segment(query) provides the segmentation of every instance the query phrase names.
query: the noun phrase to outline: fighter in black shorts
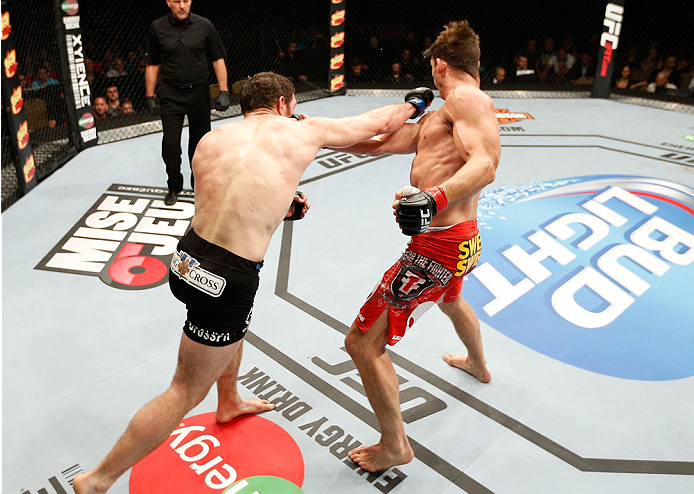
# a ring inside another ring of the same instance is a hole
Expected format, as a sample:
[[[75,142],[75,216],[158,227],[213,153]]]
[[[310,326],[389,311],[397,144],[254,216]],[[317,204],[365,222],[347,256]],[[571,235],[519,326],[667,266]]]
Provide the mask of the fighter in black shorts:
[[[250,261],[209,242],[198,236],[192,228],[180,241],[172,258],[170,266],[169,286],[175,297],[187,305],[187,317],[183,329],[186,336],[196,342],[211,346],[224,346],[229,345],[243,338],[250,323],[254,299],[259,283],[259,272],[264,262]]]
[[[124,433],[98,466],[73,478],[73,488],[77,494],[105,494],[121,475],[170,437],[185,416],[206,398],[212,386],[216,387],[218,401],[214,419],[222,425],[243,415],[272,410],[275,406],[266,399],[242,398],[237,382],[243,344],[259,282],[258,274],[272,237],[282,219],[302,219],[310,207],[305,194],[295,193],[302,175],[321,148],[332,146],[344,147],[399,128],[418,110],[423,112],[427,104],[401,103],[373,109],[363,114],[336,119],[317,117],[300,120],[291,118],[297,105],[294,86],[286,77],[266,71],[245,80],[240,97],[243,119],[221,124],[201,138],[192,161],[195,178],[195,213],[191,223],[192,231],[185,235],[177,247],[169,276],[171,291],[187,306],[187,319],[180,341],[175,374],[168,389],[141,408],[133,417]]]

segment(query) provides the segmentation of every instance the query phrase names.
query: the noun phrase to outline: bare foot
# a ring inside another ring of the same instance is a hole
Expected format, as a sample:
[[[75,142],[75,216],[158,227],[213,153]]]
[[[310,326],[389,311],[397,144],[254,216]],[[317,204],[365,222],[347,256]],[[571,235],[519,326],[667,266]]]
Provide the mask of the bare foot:
[[[99,494],[106,493],[108,489],[99,489],[95,484],[94,475],[93,477],[92,472],[88,472],[76,476],[73,480],[73,488],[76,494]]]
[[[225,408],[224,410],[218,409],[216,413],[215,418],[218,423],[226,423],[243,414],[247,414],[260,413],[266,411],[273,410],[276,406],[268,402],[268,400],[255,399],[251,400],[243,400],[236,405]]]
[[[396,452],[387,450],[380,443],[370,446],[365,446],[351,450],[348,454],[349,458],[361,468],[366,471],[371,472],[379,472],[387,469],[393,466],[409,463],[414,458],[414,454],[408,443],[407,448]]]
[[[467,356],[452,354],[448,354],[443,357],[443,360],[452,366],[460,369],[468,373],[483,383],[487,383],[491,381],[491,375],[485,364],[480,365],[471,361]]]

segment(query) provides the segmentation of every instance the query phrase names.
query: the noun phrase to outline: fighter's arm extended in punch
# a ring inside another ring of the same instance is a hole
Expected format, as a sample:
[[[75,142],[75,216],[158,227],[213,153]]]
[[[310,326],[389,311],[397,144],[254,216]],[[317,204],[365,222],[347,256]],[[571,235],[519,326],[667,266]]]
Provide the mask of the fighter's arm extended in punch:
[[[413,115],[413,105],[406,103],[400,103],[380,107],[355,116],[336,119],[320,117],[307,118],[304,122],[315,129],[315,133],[322,141],[319,147],[343,148],[378,135],[391,133],[402,127],[405,122]]]
[[[415,123],[407,123],[393,133],[378,135],[369,139],[344,148],[331,147],[331,149],[338,149],[349,153],[370,155],[391,154],[410,154],[416,151],[418,133],[422,123],[427,117],[427,115]]]
[[[347,147],[339,148],[336,146],[332,146],[333,149],[339,149],[350,153],[376,155],[383,154],[410,154],[416,152],[417,138],[422,123],[429,115],[424,115],[425,116],[416,123],[406,124],[394,132],[375,136],[370,139],[363,141]],[[415,119],[423,115],[425,111],[434,99],[434,94],[428,87],[420,87],[409,92],[405,97],[405,101],[413,106],[417,110],[410,118]]]

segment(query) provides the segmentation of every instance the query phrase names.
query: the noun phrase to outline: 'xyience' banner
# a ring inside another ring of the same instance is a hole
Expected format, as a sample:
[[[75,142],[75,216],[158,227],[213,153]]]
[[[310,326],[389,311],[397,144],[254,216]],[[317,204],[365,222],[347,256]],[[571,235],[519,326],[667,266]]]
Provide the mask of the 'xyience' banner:
[[[80,23],[79,6],[78,0],[55,0],[56,27],[58,34],[58,42],[60,49],[66,101],[73,140],[79,150],[95,145],[98,139],[94,116],[91,107],[91,91],[87,77]]]

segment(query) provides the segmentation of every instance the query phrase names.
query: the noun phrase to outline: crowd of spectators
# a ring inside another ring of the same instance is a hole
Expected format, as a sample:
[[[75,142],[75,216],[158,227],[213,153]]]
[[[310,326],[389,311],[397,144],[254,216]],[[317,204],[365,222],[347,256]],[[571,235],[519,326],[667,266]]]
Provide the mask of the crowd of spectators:
[[[595,76],[599,34],[578,44],[568,35],[559,41],[552,37],[543,38],[541,48],[537,39],[530,39],[511,56],[486,56],[484,50],[481,69],[482,89],[591,87]],[[143,111],[146,107],[144,80],[146,52],[144,42],[137,43],[135,36],[102,47],[92,38],[87,38],[84,47],[87,78],[90,84],[93,98],[93,113],[97,123]],[[430,65],[423,55],[435,36],[423,36],[412,31],[388,37],[385,47],[378,35],[354,36],[346,47],[346,82],[353,87],[396,87],[409,88],[421,85],[432,85]],[[330,55],[328,32],[315,29],[292,31],[283,37],[278,29],[258,29],[254,43],[258,50],[243,60],[228,60],[230,80],[229,87],[238,89],[232,82],[259,71],[272,70],[288,77],[297,85],[312,84],[323,88],[327,80],[327,65]],[[658,43],[650,43],[644,52],[634,45],[617,52],[613,83],[614,88],[648,93],[691,97],[694,69],[690,53],[684,47],[673,53],[659,48]],[[46,126],[51,127],[67,125],[66,111],[56,109],[64,100],[60,75],[53,68],[58,66],[58,57],[43,51],[25,56],[20,66],[20,77],[28,98],[41,96],[51,90],[58,95],[57,103],[48,105]],[[238,55],[231,50],[230,58]]]
[[[123,55],[118,45],[113,43],[99,56],[98,61],[88,55],[85,59],[85,66],[92,96],[92,113],[98,124],[105,120],[144,110],[146,106],[144,89],[145,51],[141,45]],[[29,115],[31,132],[59,127],[64,127],[68,125],[61,74],[56,73],[53,67],[59,64],[58,53],[51,53],[47,50],[41,50],[36,57],[29,53],[19,65],[19,77],[23,88],[25,101],[39,100],[44,103]],[[89,40],[85,49],[86,53],[100,54],[95,41]]]
[[[416,32],[409,32],[400,40],[395,42],[391,41],[387,47],[383,46],[378,36],[372,35],[367,38],[367,42],[353,41],[354,46],[346,49],[349,62],[346,69],[346,77],[347,83],[357,86],[380,85],[392,87],[413,87],[419,84],[431,83],[430,66],[422,55],[426,48],[431,45],[433,38],[425,37],[420,42]]]
[[[129,47],[123,48],[119,43],[113,42],[104,50],[100,50],[95,40],[88,38],[85,49],[85,62],[87,77],[92,91],[94,116],[98,124],[107,119],[131,114],[146,109],[145,86],[144,80],[146,65],[145,57],[146,53],[143,43],[134,44],[134,38],[128,40]]]
[[[44,128],[52,129],[67,122],[67,113],[65,108],[64,97],[61,81],[62,77],[53,68],[58,66],[58,60],[57,53],[50,53],[46,49],[38,51],[34,54],[28,54],[18,62],[18,74],[23,90],[24,101],[33,100],[41,104],[36,106],[31,103],[25,107],[26,111],[31,113],[30,118],[30,132]]]
[[[536,39],[528,39],[524,46],[507,59],[501,57],[489,64],[490,59],[482,52],[481,79],[483,89],[587,89],[594,83],[598,50],[599,35],[595,35],[582,43],[576,44],[568,34],[559,42],[552,37],[543,38],[541,49]],[[390,42],[391,50],[384,48],[376,35],[371,36],[363,46],[348,50],[349,57],[346,72],[347,83],[357,86],[381,85],[391,87],[411,87],[421,84],[431,84],[429,61],[423,60],[422,53],[432,42],[432,37],[419,38],[416,33],[410,32],[395,43]],[[612,84],[616,88],[674,96],[693,97],[692,78],[694,71],[691,54],[682,46],[675,53],[658,50],[657,43],[652,42],[643,57],[639,57],[639,48],[635,45],[618,54]]]
[[[625,54],[619,61],[619,71],[615,78],[615,87],[622,89],[640,89],[652,94],[665,94],[672,95],[685,94],[691,96],[694,91],[694,67],[691,60],[683,54],[664,53],[660,55],[656,43],[651,43],[646,56],[640,60],[638,47],[634,46],[630,47]]]
[[[508,66],[500,65],[487,77],[487,86],[501,89],[515,85],[520,86],[538,84],[546,84],[556,87],[565,86],[589,86],[593,84],[596,72],[596,64],[595,57],[598,52],[597,35],[591,38],[579,48],[574,43],[571,37],[567,36],[557,48],[553,37],[545,37],[542,50],[538,49],[536,39],[528,40],[525,49],[518,51]],[[648,93],[673,96],[690,97],[694,96],[692,82],[694,71],[691,55],[686,46],[680,46],[675,53],[659,50],[657,42],[651,42],[645,54],[640,57],[639,46],[633,45],[622,52],[618,52],[613,75],[612,86],[617,89],[644,91]]]

